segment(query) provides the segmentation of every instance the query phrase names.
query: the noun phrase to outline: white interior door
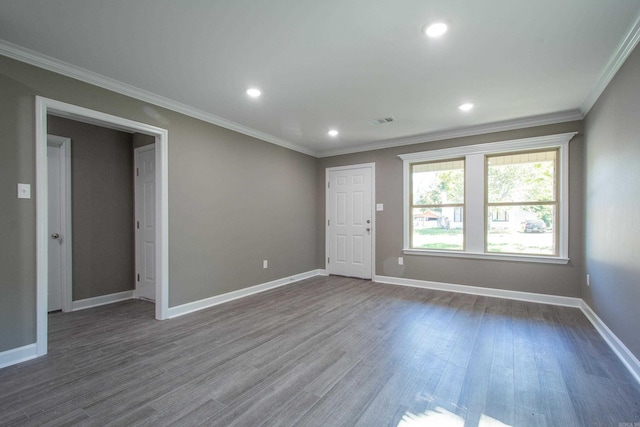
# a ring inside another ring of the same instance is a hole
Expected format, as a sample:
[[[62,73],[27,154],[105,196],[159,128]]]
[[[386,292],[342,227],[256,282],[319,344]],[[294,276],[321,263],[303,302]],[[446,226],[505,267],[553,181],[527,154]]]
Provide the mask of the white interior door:
[[[333,168],[327,169],[327,257],[327,269],[329,274],[333,274],[368,279],[372,278],[373,211],[372,204],[372,166],[348,168]]]
[[[48,268],[48,312],[62,310],[62,242],[65,237],[61,235],[62,229],[62,218],[61,181],[62,172],[61,167],[62,151],[60,146],[50,145],[47,148],[48,172],[48,234],[49,238],[48,247],[48,255],[49,259]]]
[[[155,301],[156,297],[155,257],[156,249],[156,208],[155,197],[156,193],[155,182],[155,145],[149,145],[136,149],[136,187],[136,267],[137,271],[136,280],[137,297]]]
[[[71,192],[71,142],[69,138],[52,135],[47,135],[47,201],[47,234],[48,243],[47,248],[48,264],[47,311],[54,311],[59,310],[72,311],[72,287],[71,271],[72,267]]]

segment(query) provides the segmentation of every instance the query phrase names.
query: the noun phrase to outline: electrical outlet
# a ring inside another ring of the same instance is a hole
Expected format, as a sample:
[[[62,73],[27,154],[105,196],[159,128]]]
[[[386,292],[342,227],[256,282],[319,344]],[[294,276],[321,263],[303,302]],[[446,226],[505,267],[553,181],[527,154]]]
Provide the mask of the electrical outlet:
[[[590,275],[588,274],[586,274],[586,282],[587,286],[590,286]]]
[[[398,265],[404,265],[404,262],[403,257],[398,257]]]
[[[263,269],[267,269],[268,267],[268,260],[263,260]]]

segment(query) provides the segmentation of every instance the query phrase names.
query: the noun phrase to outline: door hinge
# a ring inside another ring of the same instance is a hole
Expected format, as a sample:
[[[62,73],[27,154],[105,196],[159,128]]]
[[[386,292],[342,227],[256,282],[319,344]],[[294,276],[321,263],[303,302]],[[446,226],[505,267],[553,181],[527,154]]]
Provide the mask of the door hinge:
[[[330,264],[330,257],[327,258],[327,263]]]
[[[140,279],[140,275],[138,272],[137,276],[137,280],[139,283]]]
[[[136,176],[139,176],[139,168],[136,168]]]
[[[330,218],[328,221],[328,226],[330,226]]]
[[[330,188],[330,182],[328,182],[328,188]]]
[[[140,224],[139,221],[136,221],[136,228],[139,229],[140,228]]]

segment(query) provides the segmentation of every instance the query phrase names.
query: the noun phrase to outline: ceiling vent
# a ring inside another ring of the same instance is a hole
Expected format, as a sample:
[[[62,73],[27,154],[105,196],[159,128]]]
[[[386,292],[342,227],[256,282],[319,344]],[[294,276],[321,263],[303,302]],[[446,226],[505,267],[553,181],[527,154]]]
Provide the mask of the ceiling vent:
[[[384,117],[386,118],[381,118],[377,119],[369,120],[369,123],[374,125],[385,124],[390,123],[395,121],[396,120],[392,117]]]

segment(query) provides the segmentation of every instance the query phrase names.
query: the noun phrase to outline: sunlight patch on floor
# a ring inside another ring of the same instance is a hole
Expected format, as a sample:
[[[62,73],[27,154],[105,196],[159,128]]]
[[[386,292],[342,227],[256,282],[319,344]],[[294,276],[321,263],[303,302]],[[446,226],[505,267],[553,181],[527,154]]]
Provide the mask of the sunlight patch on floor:
[[[429,410],[421,414],[414,414],[409,412],[404,415],[396,427],[419,427],[428,426],[451,427],[464,427],[465,423],[464,418],[441,407],[436,407],[435,410]],[[479,421],[478,427],[510,427],[510,426],[484,414],[482,414]]]

